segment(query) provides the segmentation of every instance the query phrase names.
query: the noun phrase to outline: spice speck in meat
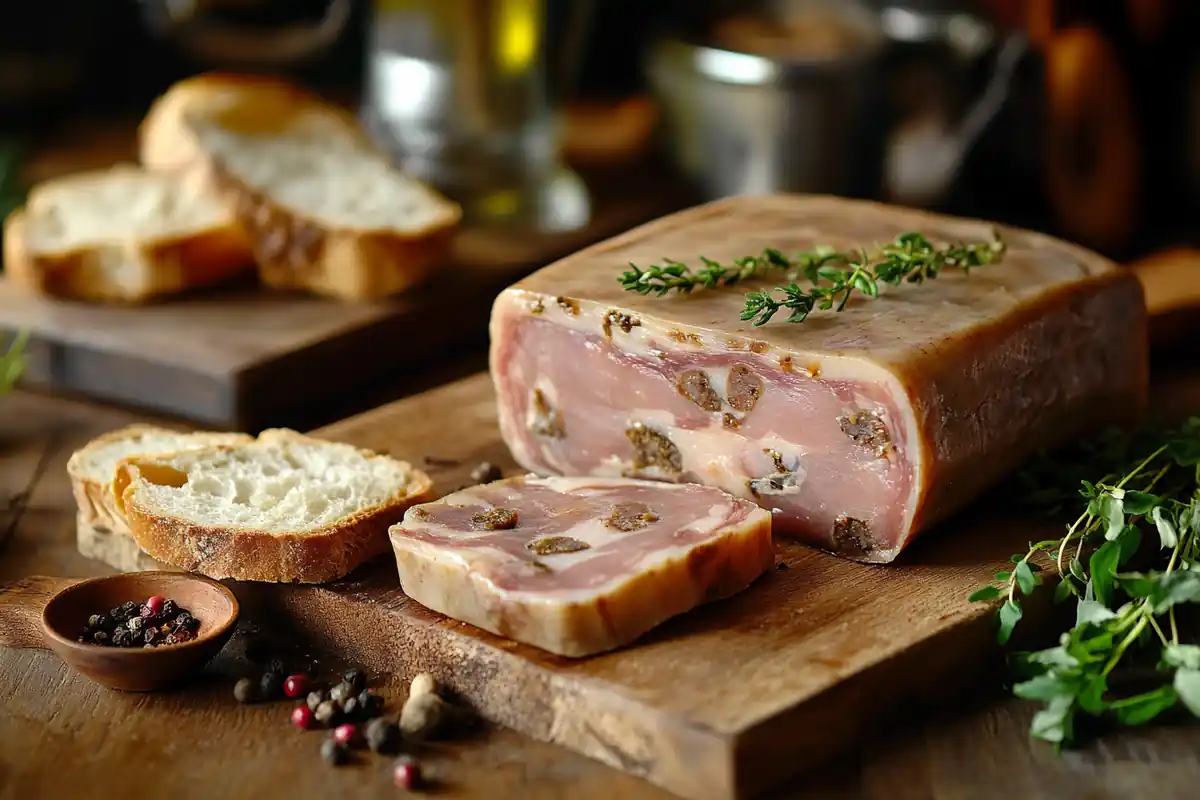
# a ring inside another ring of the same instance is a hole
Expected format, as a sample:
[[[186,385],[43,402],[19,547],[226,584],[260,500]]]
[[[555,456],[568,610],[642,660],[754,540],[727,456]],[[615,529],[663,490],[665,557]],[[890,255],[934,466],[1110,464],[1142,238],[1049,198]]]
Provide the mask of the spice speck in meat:
[[[494,508],[490,510],[478,512],[471,516],[471,527],[477,530],[509,530],[515,528],[518,522],[518,514],[515,510],[504,508]]]

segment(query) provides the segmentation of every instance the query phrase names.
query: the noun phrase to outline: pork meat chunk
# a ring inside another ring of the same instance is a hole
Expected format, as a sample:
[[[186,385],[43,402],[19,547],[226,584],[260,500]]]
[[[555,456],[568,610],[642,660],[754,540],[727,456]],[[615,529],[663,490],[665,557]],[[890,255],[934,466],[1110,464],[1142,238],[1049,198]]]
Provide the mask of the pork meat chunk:
[[[411,598],[431,609],[499,635],[567,657],[583,657],[625,646],[665,620],[706,602],[730,596],[744,589],[773,565],[770,514],[752,503],[711,487],[616,478],[536,478],[529,475],[458,491],[436,502],[413,507],[390,532],[402,587]]]
[[[1003,260],[964,273],[950,268],[924,284],[883,285],[877,300],[856,296],[842,312],[816,311],[803,323],[786,323],[786,311],[761,328],[739,320],[745,292],[778,286],[783,276],[728,287],[660,297],[624,291],[616,278],[631,262],[644,267],[671,258],[698,266],[701,255],[724,263],[774,247],[788,254],[826,243],[842,250],[889,241],[904,231],[919,231],[935,242],[987,240],[994,225],[862,202],[800,195],[722,200],[658,220],[551,265],[501,293],[493,307],[491,363],[503,436],[519,464],[538,474],[617,476],[709,484],[772,510],[774,531],[857,560],[889,563],[917,535],[976,498],[1034,452],[1102,426],[1135,419],[1144,407],[1147,384],[1146,314],[1138,280],[1098,255],[1044,235],[1000,227],[1006,250]]]

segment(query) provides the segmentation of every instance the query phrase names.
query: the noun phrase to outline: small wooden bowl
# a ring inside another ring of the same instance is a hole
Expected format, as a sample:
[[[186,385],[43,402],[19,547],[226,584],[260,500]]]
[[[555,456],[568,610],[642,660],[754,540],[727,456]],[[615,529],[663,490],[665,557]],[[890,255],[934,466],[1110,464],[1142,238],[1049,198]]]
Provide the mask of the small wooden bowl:
[[[239,605],[233,593],[220,583],[205,577],[185,573],[152,571],[108,576],[75,583],[53,595],[41,612],[41,626],[46,645],[68,665],[101,685],[124,691],[154,691],[182,681],[194,674],[218,653],[231,636],[239,613]],[[155,595],[170,599],[191,612],[200,623],[196,639],[185,643],[146,648],[122,648],[81,643],[76,640],[92,614],[103,613],[127,601],[142,602]]]

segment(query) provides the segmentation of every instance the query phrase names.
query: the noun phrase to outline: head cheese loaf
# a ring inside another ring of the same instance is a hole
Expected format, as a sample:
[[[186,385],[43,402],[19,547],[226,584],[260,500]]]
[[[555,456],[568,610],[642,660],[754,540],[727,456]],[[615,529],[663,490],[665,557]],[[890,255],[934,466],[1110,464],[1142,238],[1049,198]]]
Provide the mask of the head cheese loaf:
[[[429,608],[495,633],[563,656],[583,657],[626,645],[667,619],[701,604],[740,592],[773,565],[770,515],[751,503],[710,487],[625,479],[520,477],[462,490],[436,502],[411,508],[390,533],[402,587],[407,595]]]
[[[944,269],[934,281],[881,286],[878,298],[854,296],[842,312],[817,310],[801,323],[788,322],[786,310],[760,328],[740,320],[746,293],[786,283],[781,273],[734,286],[657,296],[626,291],[617,279],[629,264],[662,264],[668,257],[700,267],[702,256],[724,263],[774,247],[787,254],[829,244],[837,249],[870,248],[913,230],[936,242],[989,240],[994,228],[984,223],[850,200],[800,196],[726,199],[658,220],[551,265],[501,293],[493,307],[491,363],[503,437],[522,466],[542,474],[628,476],[713,485],[774,511],[774,530],[851,558],[888,563],[919,533],[968,503],[1035,451],[1105,424],[1128,420],[1143,410],[1147,383],[1146,313],[1137,278],[1093,253],[1043,235],[1002,227],[1003,259],[971,270]]]

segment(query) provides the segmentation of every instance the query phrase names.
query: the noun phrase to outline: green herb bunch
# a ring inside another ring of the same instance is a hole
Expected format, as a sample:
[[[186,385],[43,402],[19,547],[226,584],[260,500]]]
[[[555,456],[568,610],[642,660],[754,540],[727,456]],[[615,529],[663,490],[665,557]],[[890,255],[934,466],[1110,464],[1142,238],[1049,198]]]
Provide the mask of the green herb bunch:
[[[1088,462],[1103,476],[1095,483],[1079,478],[1074,499],[1085,507],[1060,538],[1033,543],[1026,553],[1012,556],[1013,568],[996,573],[994,583],[972,594],[972,601],[1000,601],[998,641],[1006,644],[1022,616],[1021,597],[1034,593],[1047,569],[1058,579],[1055,601],[1077,598],[1076,624],[1061,636],[1058,647],[1014,655],[1014,665],[1021,680],[1013,686],[1015,695],[1044,703],[1032,722],[1031,735],[1062,745],[1076,742],[1076,721],[1082,715],[1138,726],[1179,705],[1200,717],[1200,645],[1180,641],[1177,607],[1200,601],[1200,417],[1177,427],[1143,430],[1131,436],[1111,432],[1057,460],[1042,460],[1020,476],[1023,483],[1044,487],[1031,498],[1045,510],[1060,510],[1069,499],[1066,492],[1042,482],[1054,469],[1074,479]]]
[[[815,309],[843,311],[854,292],[873,298],[878,296],[880,284],[920,283],[936,278],[943,268],[969,269],[997,261],[1004,253],[1004,245],[996,232],[991,241],[937,246],[921,233],[903,233],[892,243],[879,247],[876,255],[870,256],[866,250],[839,251],[827,246],[789,256],[776,249],[765,249],[761,255],[738,258],[728,265],[702,257],[702,267],[696,271],[681,262],[670,260],[643,269],[633,264],[618,279],[627,291],[662,296],[672,291],[687,293],[698,287],[712,289],[780,272],[789,283],[768,291],[748,293],[740,319],[758,326],[768,323],[780,310],[789,309],[788,323],[803,322]],[[811,285],[803,289],[796,281],[801,279]]]

